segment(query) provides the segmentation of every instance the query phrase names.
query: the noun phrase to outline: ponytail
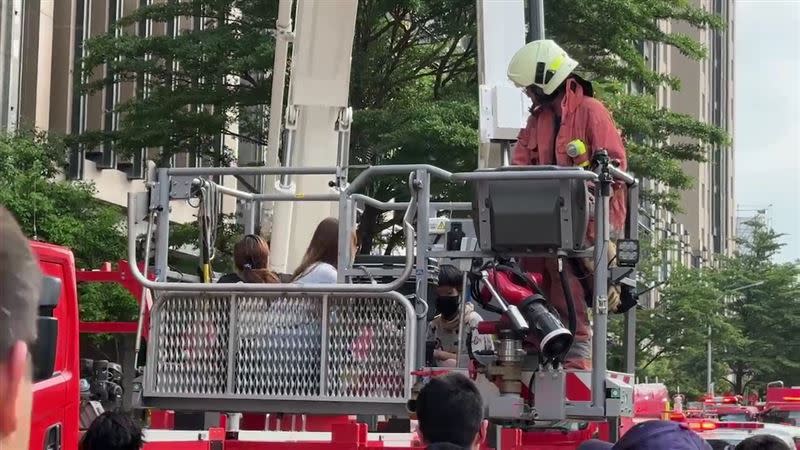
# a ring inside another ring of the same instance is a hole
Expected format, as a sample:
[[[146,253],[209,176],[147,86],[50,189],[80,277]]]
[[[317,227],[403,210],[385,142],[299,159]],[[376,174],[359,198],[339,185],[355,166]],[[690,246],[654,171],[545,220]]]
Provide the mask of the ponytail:
[[[250,269],[246,268],[241,271],[241,277],[244,282],[249,283],[280,283],[280,280],[277,275],[268,269],[261,268],[257,269]]]

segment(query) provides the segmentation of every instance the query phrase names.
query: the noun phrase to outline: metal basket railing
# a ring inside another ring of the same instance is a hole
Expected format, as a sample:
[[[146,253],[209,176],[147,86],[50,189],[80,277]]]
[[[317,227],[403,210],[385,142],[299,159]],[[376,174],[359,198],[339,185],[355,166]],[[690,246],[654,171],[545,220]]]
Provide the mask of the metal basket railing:
[[[416,314],[409,300],[397,293],[346,293],[324,294],[236,293],[227,294],[165,291],[158,296],[151,317],[151,328],[143,395],[143,403],[155,406],[169,404],[171,409],[214,409],[227,410],[226,405],[236,400],[237,410],[276,412],[337,413],[345,410],[354,414],[383,405],[404,406],[410,394],[415,351]],[[363,404],[370,404],[370,408],[359,408]]]

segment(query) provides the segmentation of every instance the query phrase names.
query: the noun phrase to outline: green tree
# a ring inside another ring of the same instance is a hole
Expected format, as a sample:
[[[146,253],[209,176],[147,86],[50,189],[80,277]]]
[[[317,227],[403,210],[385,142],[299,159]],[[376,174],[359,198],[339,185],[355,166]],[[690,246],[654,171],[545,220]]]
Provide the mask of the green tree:
[[[96,268],[105,261],[115,261],[124,257],[126,250],[125,230],[122,225],[122,215],[119,209],[105,204],[93,198],[96,191],[91,183],[58,180],[60,169],[66,155],[64,147],[57,139],[49,138],[43,133],[28,131],[20,131],[13,134],[0,134],[0,202],[16,216],[25,234],[32,238],[70,248],[73,252],[78,268]],[[138,314],[135,300],[120,286],[89,284],[80,286],[81,316],[83,320],[133,320]]]
[[[706,345],[708,341],[708,329],[710,325],[715,341],[734,343],[743,341],[740,332],[723,313],[723,305],[719,300],[723,294],[716,286],[714,274],[710,270],[694,269],[679,266],[673,270],[669,282],[663,290],[660,300],[655,309],[637,311],[636,370],[637,377],[658,378],[673,390],[679,386],[683,393],[704,392],[706,379]],[[612,363],[618,362],[621,342],[615,339]],[[615,335],[621,335],[617,325]]]
[[[782,246],[781,239],[782,235],[769,228],[762,220],[754,219],[745,223],[751,232],[738,242],[738,251],[733,257],[722,259],[717,276],[718,287],[722,292],[759,282],[764,283],[733,293],[726,297],[725,310],[731,321],[740,331],[744,339],[731,342],[722,340],[722,352],[718,354],[718,360],[725,365],[725,374],[732,374],[731,388],[735,393],[743,393],[749,386],[760,385],[779,379],[791,384],[800,384],[800,343],[797,338],[800,333],[800,263],[775,263],[774,258]]]
[[[478,143],[477,127],[478,123],[475,9],[457,0],[433,1],[403,1],[368,0],[359,2],[354,43],[350,96],[355,113],[351,141],[351,164],[362,165],[426,163],[454,171],[470,170],[476,167]],[[403,214],[385,214],[371,207],[366,207],[359,228],[362,253],[373,249],[373,238],[385,244],[388,253],[403,239],[398,227]],[[409,199],[405,180],[401,178],[378,179],[366,189],[367,194],[381,201]],[[452,185],[437,183],[433,187],[434,198],[458,199],[465,193]]]
[[[694,181],[684,174],[681,167],[681,161],[702,161],[706,159],[708,144],[723,145],[728,141],[725,133],[713,126],[705,124],[689,116],[657,107],[654,95],[662,86],[680,90],[680,80],[674,76],[654,71],[644,57],[643,50],[645,43],[652,45],[664,44],[666,51],[676,50],[693,60],[700,60],[706,57],[706,50],[702,44],[689,36],[676,32],[663,32],[661,24],[667,22],[680,22],[694,28],[722,29],[722,23],[719,17],[684,0],[661,0],[645,1],[623,0],[565,0],[556,2],[545,2],[547,36],[559,42],[580,64],[580,68],[596,79],[600,96],[610,108],[626,140],[630,167],[637,175],[661,182],[673,189],[664,193],[644,192],[645,197],[669,209],[677,210],[680,191],[690,187]]]
[[[235,270],[233,259],[233,247],[241,238],[243,234],[243,227],[235,221],[235,215],[221,214],[217,223],[214,240],[215,253],[212,262],[212,269],[217,272],[231,272]],[[199,225],[195,221],[181,224],[171,224],[170,237],[170,250],[176,250],[187,246],[199,252]],[[193,275],[198,274],[200,269],[199,259],[192,258],[175,264],[177,269],[187,271]]]
[[[119,153],[128,154],[143,148],[161,148],[160,165],[167,166],[172,155],[184,152],[211,160],[216,166],[230,161],[229,152],[219,152],[218,136],[229,136],[249,142],[263,143],[262,114],[251,114],[268,104],[271,80],[268,74],[272,66],[274,41],[270,36],[277,15],[277,0],[194,0],[186,2],[170,1],[141,7],[119,21],[108,34],[95,37],[84,43],[89,54],[82,60],[83,92],[97,92],[116,83],[137,83],[137,96],[117,104],[116,110],[121,116],[120,129],[108,132],[97,130],[87,131],[77,141],[90,148],[103,143],[111,143]],[[137,31],[147,19],[166,28],[168,32],[175,31],[176,36],[138,36]],[[95,76],[103,66],[109,68],[104,77]]]
[[[121,36],[110,34],[94,38],[86,44],[90,55],[84,60],[85,90],[92,91],[114,83],[144,82],[150,92],[120,104],[122,129],[109,133],[94,131],[80,137],[87,146],[110,141],[123,152],[147,148],[162,148],[162,165],[176,152],[189,151],[214,156],[215,164],[227,160],[215,152],[214,139],[221,134],[259,143],[263,142],[262,114],[268,102],[273,43],[269,36],[277,9],[275,1],[245,0],[191,0],[142,7],[119,22]],[[475,168],[478,139],[476,13],[474,6],[455,0],[364,0],[359,3],[353,49],[350,97],[355,114],[351,140],[351,164],[356,166],[399,163],[434,163],[455,171]],[[707,144],[725,143],[724,133],[688,117],[657,108],[652,93],[662,85],[678,88],[678,81],[669,75],[656,73],[647,66],[638,44],[646,42],[660,43],[698,60],[706,55],[701,44],[684,35],[660,31],[658,21],[683,21],[694,27],[720,28],[719,18],[685,1],[569,0],[546,3],[548,35],[563,44],[596,78],[599,94],[610,106],[628,142],[632,170],[678,190],[689,186],[691,182],[680,169],[681,160],[704,160]],[[360,231],[364,252],[372,248],[372,239],[387,240],[387,251],[400,240],[400,234],[388,233],[401,219],[397,214],[385,214],[368,207],[362,216]],[[139,37],[130,28],[147,18],[159,23],[193,24],[176,36]],[[379,200],[406,199],[405,179],[378,179],[366,192]],[[436,185],[435,195],[455,198],[466,195],[463,188]],[[674,190],[659,196],[649,193],[649,198],[674,209],[678,193]],[[104,63],[111,68],[105,79],[90,78]],[[643,94],[628,94],[624,88],[635,84]]]

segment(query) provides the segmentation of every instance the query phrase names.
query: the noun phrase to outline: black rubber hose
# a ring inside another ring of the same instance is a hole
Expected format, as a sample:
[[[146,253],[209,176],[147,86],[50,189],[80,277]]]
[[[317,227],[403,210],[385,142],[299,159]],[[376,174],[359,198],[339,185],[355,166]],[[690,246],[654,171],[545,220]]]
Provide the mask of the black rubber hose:
[[[572,292],[565,273],[564,272],[564,268],[563,259],[559,258],[559,276],[565,296],[568,316],[568,324],[569,330],[575,337],[577,325],[577,320],[574,299]]]

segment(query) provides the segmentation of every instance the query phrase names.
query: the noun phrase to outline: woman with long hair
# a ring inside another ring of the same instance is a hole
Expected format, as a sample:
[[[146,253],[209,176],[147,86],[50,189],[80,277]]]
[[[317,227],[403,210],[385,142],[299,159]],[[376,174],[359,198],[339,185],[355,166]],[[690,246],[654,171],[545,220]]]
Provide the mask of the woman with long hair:
[[[335,218],[327,218],[320,222],[315,231],[301,263],[292,275],[292,282],[303,284],[332,284],[337,282],[338,256],[338,241],[339,221]],[[357,236],[354,231],[351,236],[352,257],[354,257],[358,247]]]
[[[253,234],[245,235],[234,247],[234,264],[238,273],[225,275],[218,280],[219,283],[235,283],[239,282],[252,283],[279,283],[280,281],[277,275],[272,272],[269,268],[269,257],[270,251],[267,242],[260,236]]]

